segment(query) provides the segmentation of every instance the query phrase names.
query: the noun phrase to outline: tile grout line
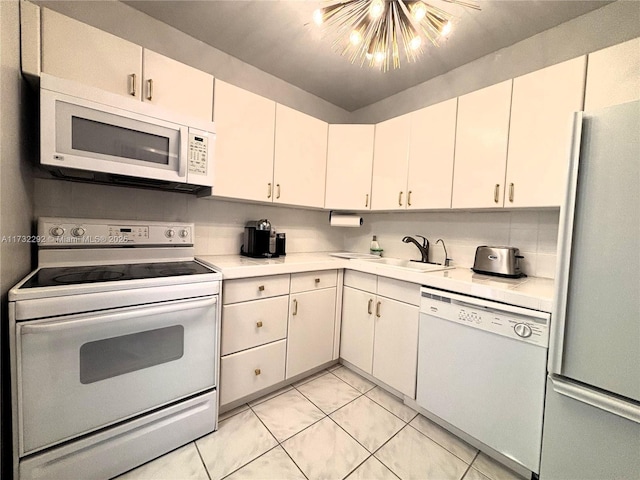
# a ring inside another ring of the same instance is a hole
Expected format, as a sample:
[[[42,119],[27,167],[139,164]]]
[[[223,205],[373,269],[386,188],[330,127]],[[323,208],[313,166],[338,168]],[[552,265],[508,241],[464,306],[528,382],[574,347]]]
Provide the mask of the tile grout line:
[[[479,449],[476,453],[476,454],[467,468],[460,479],[461,480],[463,480],[469,471],[470,470],[471,470],[473,462],[476,460],[480,453]],[[488,475],[487,478],[489,478]]]
[[[205,463],[201,453],[197,444],[195,440],[191,443],[193,443],[195,447],[201,462],[204,468],[206,474],[209,480],[212,480],[211,476]]]
[[[406,421],[398,415],[393,412],[388,408],[384,406],[384,405],[368,395],[366,394],[372,391],[376,388],[380,388],[377,384],[376,386],[365,393],[364,395],[378,405],[399,419],[407,424],[408,424],[416,418],[419,414],[419,412],[415,412],[415,415],[412,416],[410,420]],[[413,411],[411,408],[403,404],[401,405],[404,406],[412,410]],[[386,392],[384,389],[380,389],[382,390]]]
[[[430,440],[466,464],[468,463],[463,459],[450,450],[445,446],[440,443],[435,439],[424,433],[414,426],[409,424],[406,424]],[[476,453],[471,461],[472,462],[467,464],[471,467],[471,465],[479,453],[480,451],[476,448],[472,446],[472,448],[477,449]],[[454,435],[458,439],[460,438]],[[460,440],[464,442],[461,438]]]

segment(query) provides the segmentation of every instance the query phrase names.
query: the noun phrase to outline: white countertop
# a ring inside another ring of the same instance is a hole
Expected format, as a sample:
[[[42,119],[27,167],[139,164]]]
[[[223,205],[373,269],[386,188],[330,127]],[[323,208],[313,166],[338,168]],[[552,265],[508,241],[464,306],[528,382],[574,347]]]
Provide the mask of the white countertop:
[[[268,259],[257,259],[234,255],[198,256],[197,259],[221,271],[224,279],[232,279],[271,275],[295,273],[318,270],[339,269],[345,268],[410,282],[426,286],[547,312],[551,312],[553,303],[554,279],[531,277],[513,279],[477,274],[468,268],[457,267],[451,269],[432,272],[420,272],[379,264],[374,261],[338,258],[330,256],[328,251],[320,253],[292,253],[280,258]]]

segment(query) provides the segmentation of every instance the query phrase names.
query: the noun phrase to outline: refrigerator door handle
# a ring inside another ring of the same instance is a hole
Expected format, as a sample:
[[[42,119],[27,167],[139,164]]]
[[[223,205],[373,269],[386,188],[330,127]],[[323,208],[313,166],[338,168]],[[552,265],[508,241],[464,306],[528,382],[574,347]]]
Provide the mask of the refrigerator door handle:
[[[554,391],[562,395],[611,413],[617,416],[625,418],[634,422],[640,424],[640,406],[634,404],[600,392],[563,379],[555,375],[549,375]]]
[[[554,298],[555,300],[552,315],[548,364],[549,373],[562,375],[562,365],[568,285],[570,270],[570,256],[572,244],[578,174],[582,135],[583,117],[583,112],[574,112],[572,139],[570,150],[570,159],[567,178],[567,187],[560,211],[557,258],[565,260],[557,263]]]

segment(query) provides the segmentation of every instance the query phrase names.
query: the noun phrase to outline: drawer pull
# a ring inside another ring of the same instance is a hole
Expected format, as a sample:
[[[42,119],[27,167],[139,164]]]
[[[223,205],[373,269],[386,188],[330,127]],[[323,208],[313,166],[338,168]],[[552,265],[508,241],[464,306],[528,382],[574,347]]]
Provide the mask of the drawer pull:
[[[398,202],[399,206],[402,206],[403,205],[402,201],[402,197],[403,193],[401,190],[399,193]]]
[[[270,183],[268,183],[268,193],[267,198],[270,199],[272,195],[272,184]]]
[[[257,328],[261,328],[263,326],[263,322],[262,321],[258,321],[256,324]]]
[[[296,299],[293,299],[293,303],[294,309],[292,313],[293,316],[297,315],[298,311],[298,303]]]
[[[367,310],[369,315],[373,313],[372,310],[373,299],[369,299],[368,303],[368,307]]]
[[[510,183],[509,188],[509,201],[512,202],[514,201],[514,183]]]
[[[320,278],[315,278],[315,283],[318,284],[320,283]]]
[[[136,96],[136,90],[137,78],[135,73],[128,75],[130,82],[130,86],[129,91],[130,95],[135,96]]]
[[[254,370],[255,375],[257,376],[261,374],[261,370],[258,368]]]
[[[260,285],[259,287],[258,285],[258,290],[261,292],[265,290],[265,286],[264,285]]]
[[[153,81],[154,80],[151,79],[147,80],[148,89],[147,100],[151,101],[153,97]]]
[[[380,318],[381,316],[381,303],[379,300],[376,305],[376,317]]]
[[[497,203],[499,202],[499,197],[500,185],[498,184],[496,184],[494,190],[494,202]]]

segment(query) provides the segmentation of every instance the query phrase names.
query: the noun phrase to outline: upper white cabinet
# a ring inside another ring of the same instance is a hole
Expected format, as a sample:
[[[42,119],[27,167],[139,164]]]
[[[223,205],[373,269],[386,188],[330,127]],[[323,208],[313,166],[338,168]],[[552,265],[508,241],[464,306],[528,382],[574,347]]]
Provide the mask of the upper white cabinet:
[[[410,131],[407,183],[407,209],[445,208],[451,207],[452,180],[453,174],[456,127],[457,105],[457,97],[450,100],[418,110],[410,115],[411,124]]]
[[[141,100],[142,68],[142,47],[48,9],[41,8],[41,59],[42,71],[51,75],[75,81],[121,95],[130,95]]]
[[[275,147],[274,164],[274,203],[278,203],[302,206],[318,207],[322,208],[324,204],[328,124],[325,122],[280,104],[276,105]]]
[[[371,210],[385,210],[404,209],[406,204],[406,194],[410,123],[411,125],[411,115],[407,114],[376,124],[375,129],[374,156],[371,206]]]
[[[452,208],[488,208],[502,206],[504,185],[512,85],[512,79],[459,97],[458,110]]]
[[[371,183],[373,160],[374,134],[375,125],[345,125],[335,124],[329,126],[327,157],[325,208],[348,210],[369,210],[371,205]]]
[[[273,162],[276,103],[270,100],[216,79],[215,86],[214,119],[216,127],[214,195],[232,198],[269,202],[273,197]]]
[[[586,57],[582,56],[514,79],[512,100],[507,163],[506,188],[504,190],[504,207],[528,207],[559,206],[562,201],[571,140],[573,113],[582,110],[586,65]],[[502,197],[498,203],[502,206]]]
[[[213,77],[209,74],[146,49],[108,33],[43,7],[41,11],[42,71],[49,74],[99,88],[114,93],[133,97],[185,115],[208,121],[212,120]]]
[[[143,73],[144,79],[143,100],[181,114],[207,121],[212,121],[213,93],[213,76],[209,74],[144,48],[143,55]]]
[[[640,99],[640,37],[590,54],[589,53],[584,110],[589,111]]]

